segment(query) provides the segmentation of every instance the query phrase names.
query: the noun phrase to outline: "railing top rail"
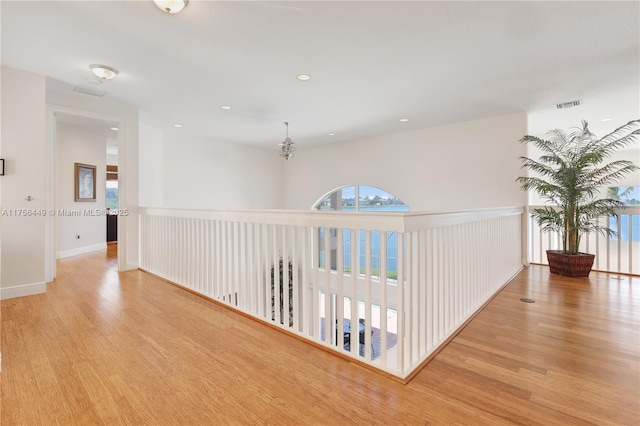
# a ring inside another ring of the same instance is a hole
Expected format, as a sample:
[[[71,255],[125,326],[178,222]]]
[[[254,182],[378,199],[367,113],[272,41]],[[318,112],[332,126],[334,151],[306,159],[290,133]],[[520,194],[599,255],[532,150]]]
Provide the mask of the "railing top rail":
[[[139,209],[140,214],[161,216],[233,221],[261,224],[325,227],[384,231],[391,232],[409,232],[417,230],[473,222],[511,215],[520,215],[524,212],[524,207],[512,207],[451,211],[419,212],[353,212],[302,210],[204,210],[143,207]]]
[[[636,215],[640,214],[640,206],[625,206],[623,207],[614,209],[614,211],[618,214],[632,215]],[[556,207],[552,205],[530,205],[526,207],[530,210],[534,208],[552,207]]]

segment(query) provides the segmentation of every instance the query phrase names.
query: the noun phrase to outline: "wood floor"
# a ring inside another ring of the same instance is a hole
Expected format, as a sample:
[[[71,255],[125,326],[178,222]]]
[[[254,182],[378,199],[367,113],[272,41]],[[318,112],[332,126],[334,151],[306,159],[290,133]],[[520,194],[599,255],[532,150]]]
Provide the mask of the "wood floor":
[[[551,277],[546,267],[533,266],[523,271],[406,386],[209,302],[140,271],[117,273],[114,259],[110,253],[100,252],[59,260],[58,277],[45,294],[2,301],[1,425],[50,425],[206,425],[265,424],[286,425],[439,424],[639,425],[640,417],[640,278],[594,273],[588,279]],[[521,297],[535,298],[535,303],[522,303]]]

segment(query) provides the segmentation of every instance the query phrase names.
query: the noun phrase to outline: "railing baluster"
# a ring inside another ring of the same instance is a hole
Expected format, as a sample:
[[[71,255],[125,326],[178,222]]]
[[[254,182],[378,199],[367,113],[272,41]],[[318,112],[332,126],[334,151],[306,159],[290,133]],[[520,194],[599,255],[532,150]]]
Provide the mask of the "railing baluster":
[[[350,298],[351,315],[350,324],[358,324],[359,308],[359,304],[358,283],[360,267],[360,245],[359,230],[355,229],[351,229],[350,232],[351,256],[351,275]],[[358,337],[354,333],[350,333],[350,351],[353,356],[357,356],[359,353]]]
[[[361,335],[358,332],[359,345],[364,345],[364,355],[367,360],[371,359],[371,346],[365,343],[371,338],[372,299],[372,259],[373,255],[372,244],[372,232],[366,229],[365,234],[365,310],[364,319],[365,329],[364,333],[365,339],[364,341],[360,340]],[[356,327],[357,324],[352,324],[351,326],[352,333],[355,333]]]
[[[310,329],[309,313],[313,310],[308,308],[312,305],[312,298],[309,297],[309,286],[310,270],[313,266],[313,256],[309,254],[314,252],[310,250],[309,243],[310,239],[309,234],[313,232],[313,228],[302,227],[301,236],[301,256],[302,262],[301,271],[302,282],[300,288],[302,294],[301,299],[301,311],[302,333],[307,336],[313,336],[312,332]]]
[[[629,263],[628,274],[634,274],[634,266],[640,266],[639,264],[640,262],[633,262],[633,235],[634,237],[633,229],[633,215],[629,213],[628,218],[628,234],[629,260],[628,258]]]
[[[405,360],[404,360],[406,344],[407,340],[405,307],[407,303],[405,291],[406,286],[405,279],[405,232],[398,232],[397,247],[397,263],[398,275],[397,279],[398,287],[397,305],[396,309],[397,313],[397,342],[396,367],[397,371],[405,371]]]
[[[341,350],[344,346],[344,285],[343,281],[344,277],[344,234],[343,229],[336,229],[336,271],[337,279],[336,302],[336,314],[337,322],[336,326],[337,334],[336,338],[337,340],[337,344]]]
[[[388,309],[387,305],[388,289],[388,237],[387,232],[380,231],[380,254],[379,258],[380,288],[380,325],[379,330],[380,336],[379,340],[380,344],[378,349],[379,353],[380,361],[383,365],[386,365],[387,359],[387,351],[386,347],[387,343],[387,330],[388,326],[387,321]]]

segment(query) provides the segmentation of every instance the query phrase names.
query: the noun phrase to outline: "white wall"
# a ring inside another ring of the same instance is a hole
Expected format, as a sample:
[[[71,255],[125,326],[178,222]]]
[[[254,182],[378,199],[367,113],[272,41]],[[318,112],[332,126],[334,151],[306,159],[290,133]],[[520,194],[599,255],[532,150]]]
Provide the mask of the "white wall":
[[[107,158],[106,163],[109,165],[113,165],[117,166],[118,164],[118,156],[113,154],[107,154]]]
[[[525,154],[525,148],[518,141],[526,132],[526,113],[519,113],[430,128],[414,130],[348,142],[298,149],[294,157],[284,164],[285,192],[284,209],[308,209],[322,196],[334,188],[355,184],[365,184],[380,187],[401,199],[414,211],[433,211],[516,206],[525,205],[526,197],[514,181],[520,173],[518,157]]]
[[[163,138],[163,152],[164,190],[163,201],[164,207],[192,209],[282,209],[282,158],[278,156],[277,151],[219,142],[200,138],[164,133]],[[142,161],[155,161],[158,157],[153,157]]]
[[[56,216],[58,233],[57,244],[57,258],[63,258],[106,248],[106,217],[102,214],[92,216],[91,211],[103,212],[106,207],[105,191],[106,179],[106,138],[83,130],[68,124],[58,123],[56,127],[57,153],[56,167],[57,199],[56,207],[58,211],[77,213],[81,216],[67,216],[59,214]],[[96,202],[78,202],[74,201],[75,163],[81,163],[96,166]]]
[[[0,202],[2,210],[10,213],[0,216],[2,267],[0,275],[0,299],[46,292],[45,275],[45,216],[14,215],[19,209],[32,212],[44,212],[45,205],[45,77],[2,66],[1,73],[1,120],[2,124],[1,137],[2,142],[0,156],[5,159],[5,176],[0,177],[2,184]],[[26,201],[26,197],[32,197],[33,201]]]
[[[140,206],[151,207],[160,207],[164,206],[164,178],[165,174],[172,176],[176,174],[175,171],[164,171],[163,150],[163,135],[161,131],[140,121],[139,128],[139,143],[140,161],[139,168],[140,180],[139,182]]]

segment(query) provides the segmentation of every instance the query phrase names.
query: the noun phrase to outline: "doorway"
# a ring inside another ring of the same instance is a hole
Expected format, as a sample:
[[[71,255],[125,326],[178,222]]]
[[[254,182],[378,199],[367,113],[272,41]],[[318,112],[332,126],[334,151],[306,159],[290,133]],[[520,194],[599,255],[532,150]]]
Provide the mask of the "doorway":
[[[56,274],[56,260],[63,257],[107,248],[107,225],[108,214],[106,205],[107,183],[107,163],[114,163],[117,167],[119,158],[117,148],[124,145],[125,138],[121,137],[122,121],[120,117],[49,105],[47,109],[47,173],[49,177],[46,192],[46,201],[47,211],[52,212],[46,218],[46,282],[54,281]],[[69,165],[71,161],[96,165],[96,201],[80,203],[69,200],[73,184],[69,184]],[[110,251],[117,253],[118,270],[125,270],[126,223],[122,223],[115,229],[116,239],[122,244],[114,244]],[[61,128],[73,135],[70,139],[86,137],[84,146],[78,141],[70,142],[70,147],[60,140]],[[118,188],[119,197],[123,194],[124,182],[121,172],[114,180]],[[71,214],[77,217],[64,217]],[[119,202],[120,211],[123,205]],[[86,222],[94,223],[89,226]]]

